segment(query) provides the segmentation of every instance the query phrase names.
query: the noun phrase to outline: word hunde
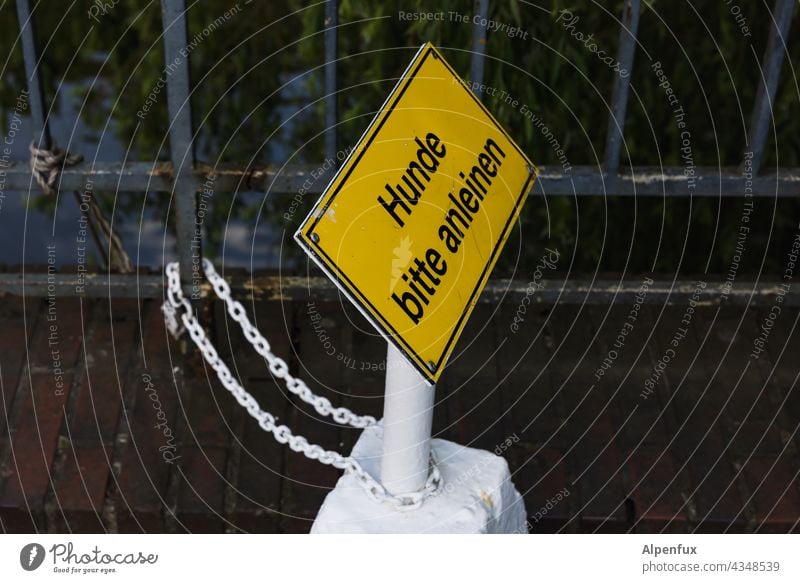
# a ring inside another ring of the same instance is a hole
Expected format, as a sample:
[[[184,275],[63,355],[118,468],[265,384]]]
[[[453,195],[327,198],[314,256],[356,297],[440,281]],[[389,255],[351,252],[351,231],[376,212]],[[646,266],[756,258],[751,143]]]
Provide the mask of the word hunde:
[[[456,195],[449,191],[448,198],[452,205],[446,212],[443,221],[438,227],[436,233],[450,254],[457,253],[492,184],[492,179],[496,178],[506,154],[492,138],[487,138],[482,149],[478,154],[476,162],[466,173],[462,171],[457,174],[464,183]],[[418,136],[414,139],[417,149],[415,155],[396,184],[385,183],[385,192],[377,196],[377,200],[389,218],[402,228],[422,198],[426,189],[447,153],[445,145],[435,133],[429,132],[422,141]],[[425,308],[430,302],[447,271],[447,262],[439,250],[430,247],[420,256],[414,258],[401,278],[406,285],[406,290],[391,294],[392,299],[415,325],[424,317]]]

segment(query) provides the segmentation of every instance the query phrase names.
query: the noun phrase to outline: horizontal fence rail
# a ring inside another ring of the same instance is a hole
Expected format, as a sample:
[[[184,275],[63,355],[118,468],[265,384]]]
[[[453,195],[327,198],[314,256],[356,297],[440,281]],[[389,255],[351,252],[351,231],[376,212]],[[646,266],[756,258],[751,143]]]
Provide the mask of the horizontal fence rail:
[[[479,303],[496,303],[501,300],[516,302],[530,296],[531,304],[594,304],[601,303],[630,304],[637,300],[649,304],[684,304],[693,299],[701,304],[710,305],[721,304],[763,306],[773,305],[777,296],[782,296],[782,306],[800,306],[800,293],[786,290],[779,281],[739,281],[732,284],[704,281],[705,287],[701,290],[696,281],[677,281],[657,280],[648,285],[646,294],[642,294],[642,278],[618,280],[604,279],[575,279],[559,280],[555,277],[536,281],[534,286],[525,280],[490,279],[478,300]],[[133,297],[143,299],[160,299],[164,297],[165,282],[161,275],[121,275],[93,274],[80,277],[76,274],[33,274],[0,273],[0,292],[33,297],[45,297],[54,292],[59,297]],[[326,277],[316,277],[254,274],[246,276],[225,277],[238,300],[289,301],[344,301],[341,291]],[[204,282],[199,287],[201,299],[215,296],[209,284]]]
[[[179,64],[167,80],[170,162],[84,163],[62,168],[56,186],[63,190],[133,193],[171,192],[176,221],[176,245],[185,285],[202,255],[201,245],[192,245],[198,234],[195,224],[197,190],[212,175],[216,193],[258,191],[293,198],[321,194],[333,172],[319,174],[328,164],[284,165],[276,164],[252,168],[208,166],[195,160],[188,58],[177,59],[189,36],[185,0],[161,0],[166,65]],[[552,196],[736,197],[748,194],[761,198],[800,197],[800,168],[761,170],[765,147],[773,119],[773,105],[784,60],[796,0],[776,0],[768,21],[768,43],[762,59],[761,77],[751,115],[745,155],[752,158],[752,180],[744,175],[742,167],[700,168],[689,178],[682,167],[627,167],[623,160],[624,132],[631,78],[615,77],[610,100],[602,166],[576,166],[566,175],[561,167],[542,167],[530,194]],[[0,292],[46,296],[49,284],[61,295],[162,297],[164,292],[161,275],[89,275],[81,289],[76,275],[0,273]],[[22,52],[30,96],[35,140],[40,148],[50,149],[52,143],[47,116],[48,109],[40,73],[40,56],[34,32],[36,15],[29,0],[16,0]],[[327,0],[325,7],[324,31],[325,151],[330,159],[338,148],[338,80],[337,76],[339,1]],[[536,295],[538,302],[609,301],[611,297],[624,298],[638,290],[638,282],[567,282],[546,281]],[[269,299],[301,299],[307,297],[309,287],[323,297],[338,298],[334,285],[323,278],[281,278],[265,276],[235,282],[235,289]],[[639,43],[637,38],[642,0],[625,0],[619,18],[618,61],[631,71]],[[710,301],[757,302],[777,295],[777,284],[756,284],[736,284],[727,296],[709,287],[705,295]],[[12,162],[6,170],[5,191],[39,194],[28,161]],[[473,82],[483,80],[487,41],[485,28],[476,24],[472,27],[470,77]],[[674,301],[694,292],[694,285],[684,282],[673,285],[659,283],[647,296],[650,302]],[[517,298],[527,293],[524,285],[497,279],[489,283],[481,301],[507,294]],[[472,0],[473,13],[485,19],[492,14],[490,0]],[[284,224],[291,231],[295,225]]]
[[[744,196],[746,186],[752,187],[752,195],[762,197],[800,197],[800,168],[782,169],[753,177],[750,185],[738,167],[697,168],[691,179],[685,175],[683,167],[637,167],[622,172],[612,184],[597,166],[575,166],[569,174],[564,175],[560,167],[543,166],[530,193],[563,196],[577,195],[582,196],[690,196],[715,197]],[[210,166],[198,163],[191,171],[194,175],[194,185],[202,184],[212,174],[215,193],[251,191],[259,191],[285,195],[298,195],[302,190],[308,195],[319,195],[328,184],[332,171],[320,173],[321,164],[270,165],[246,169],[230,166]],[[61,173],[61,188],[65,190],[80,190],[90,184],[94,190],[106,190],[119,192],[174,191],[173,165],[168,162],[155,164],[138,162],[125,164],[110,163],[81,164],[65,168]],[[28,162],[12,162],[8,167],[6,184],[9,191],[27,192],[32,185]]]

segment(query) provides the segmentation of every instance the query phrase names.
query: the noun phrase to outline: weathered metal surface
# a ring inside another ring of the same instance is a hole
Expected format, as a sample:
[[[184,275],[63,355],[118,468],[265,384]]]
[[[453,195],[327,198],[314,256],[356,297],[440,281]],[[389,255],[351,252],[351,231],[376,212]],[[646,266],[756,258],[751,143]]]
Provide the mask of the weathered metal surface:
[[[472,38],[470,70],[470,80],[473,86],[478,86],[483,83],[486,46],[486,28],[485,23],[488,17],[488,0],[474,0],[473,5],[473,15]],[[476,96],[480,99],[482,95],[480,91],[475,90]]]
[[[763,160],[768,131],[773,123],[773,105],[786,51],[786,44],[789,40],[789,32],[796,0],[776,0],[775,6],[772,16],[768,19],[769,29],[768,43],[764,55],[760,73],[762,82],[758,83],[756,98],[749,127],[745,157],[752,151],[752,170],[754,174],[760,171]]]
[[[617,57],[620,69],[627,73],[623,76],[620,72],[615,75],[606,139],[604,168],[610,176],[616,175],[619,169],[621,147],[624,139],[624,129],[631,75],[637,44],[637,37],[640,9],[640,0],[625,0],[620,26],[619,43]]]
[[[177,256],[181,269],[182,282],[186,292],[191,295],[192,272],[200,267],[193,259],[201,256],[201,237],[197,236],[199,228],[196,224],[196,192],[198,187],[193,170],[195,159],[191,103],[191,89],[188,53],[185,49],[187,45],[187,24],[185,0],[162,0],[165,58],[165,70],[170,70],[170,80],[167,84],[167,103],[169,115],[170,157],[175,168],[173,193],[175,198]]]
[[[33,142],[41,149],[51,149],[52,143],[48,121],[48,111],[45,100],[39,65],[40,61],[35,32],[35,24],[29,0],[17,0],[17,14],[20,27],[20,33],[26,77],[28,88],[28,98],[33,126]]]
[[[622,173],[613,186],[597,166],[574,166],[569,174],[563,174],[560,166],[541,166],[539,176],[532,193],[553,196],[687,196],[691,193],[687,187],[689,180],[682,167],[635,167]],[[198,164],[192,171],[195,186],[201,185],[210,175],[214,176],[214,194],[241,191],[261,191],[276,195],[297,196],[301,190],[307,195],[320,195],[332,175],[323,163],[281,165],[275,164],[247,169],[231,166],[213,166]],[[95,189],[121,192],[172,191],[172,164],[167,162],[154,163],[138,162],[124,164],[99,162],[92,164],[84,163],[66,168],[61,173],[61,188],[65,190],[81,190],[89,180]],[[715,197],[744,196],[746,179],[738,167],[711,168],[699,167],[694,177],[695,188],[691,192],[692,196]],[[753,196],[770,198],[800,196],[800,168],[776,169],[752,179]],[[6,190],[27,192],[32,182],[28,162],[12,162],[7,171]]]
[[[52,292],[59,296],[160,298],[164,296],[165,280],[159,275],[141,275],[89,274],[80,279],[77,274],[28,274],[0,273],[0,292],[31,297],[46,296]],[[529,296],[531,304],[603,304],[632,302],[640,291],[641,279],[610,280],[560,280],[551,278],[538,281],[533,284],[524,281],[505,279],[491,279],[477,301],[481,303],[496,303],[502,300],[517,301]],[[327,277],[285,276],[257,274],[253,276],[239,276],[228,278],[235,295],[240,299],[270,301],[345,301],[338,289]],[[771,305],[782,290],[778,282],[739,282],[729,286],[711,281],[699,294],[699,304],[710,305],[725,303],[736,305]],[[687,302],[696,291],[697,282],[688,280],[664,281],[656,280],[649,288],[643,303],[656,304],[675,304]],[[784,304],[790,306],[800,305],[800,293],[791,291],[785,295]],[[214,295],[204,279],[200,287],[201,297],[208,298]]]
[[[336,159],[338,147],[337,142],[338,109],[337,104],[338,89],[337,70],[338,48],[338,0],[327,0],[325,8],[325,32],[324,36],[325,52],[324,80],[325,102],[325,151],[327,159]]]

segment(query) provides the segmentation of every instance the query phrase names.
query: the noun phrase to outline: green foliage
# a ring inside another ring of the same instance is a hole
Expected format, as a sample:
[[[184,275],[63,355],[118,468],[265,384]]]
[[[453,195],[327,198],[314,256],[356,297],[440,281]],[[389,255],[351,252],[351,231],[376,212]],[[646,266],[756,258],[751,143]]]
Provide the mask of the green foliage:
[[[737,166],[741,160],[747,125],[759,77],[758,65],[766,43],[765,10],[756,3],[739,3],[752,34],[745,38],[726,3],[685,4],[650,1],[642,9],[636,63],[633,72],[621,165],[681,165],[681,130],[651,65],[659,61],[684,109],[691,134],[694,166]],[[510,94],[516,105],[486,94],[483,101],[538,165],[560,165],[557,154],[524,110],[531,110],[557,138],[571,165],[601,165],[614,73],[574,33],[588,37],[607,55],[616,56],[622,3],[551,2],[549,6],[513,1],[491,1],[489,19],[522,27],[528,34],[523,40],[492,31],[488,35],[484,82]],[[523,257],[534,263],[546,243],[574,251],[573,270],[635,271],[725,272],[730,261],[741,214],[741,200],[616,198],[612,190],[607,198],[530,200],[523,213],[521,233]],[[342,0],[340,19],[340,144],[354,144],[419,45],[429,40],[439,47],[457,71],[468,79],[472,28],[469,4],[452,0],[433,3],[417,0],[376,4],[367,0]],[[757,271],[763,256],[769,269],[777,269],[783,260],[779,250],[785,247],[797,222],[797,201],[759,201],[761,232],[776,231],[768,245],[768,237],[752,236],[742,265]],[[786,67],[776,107],[776,127],[782,166],[800,164],[798,118],[789,113],[798,106],[798,93]],[[305,34],[323,28],[323,5],[307,11],[303,22]],[[324,62],[321,36],[301,47],[300,58]],[[509,268],[517,261],[518,240],[512,240],[500,265]],[[406,20],[406,13],[443,12],[443,19]],[[565,28],[562,9],[579,18],[571,35]],[[312,96],[322,96],[321,76],[308,88]],[[800,49],[795,42],[787,59],[798,63]],[[313,128],[321,126],[323,109],[319,102]],[[766,165],[776,163],[774,147],[767,151]],[[451,12],[466,15],[467,23],[451,17]],[[322,141],[316,141],[314,152],[322,157]]]
[[[270,161],[315,162],[323,159],[324,4],[295,0],[252,2],[201,40],[191,52],[194,115],[200,158],[213,163],[261,164]],[[728,4],[649,1],[643,6],[626,123],[622,165],[681,166],[681,130],[651,65],[658,60],[684,110],[691,137],[693,163],[698,166],[735,166],[740,164],[767,36],[767,17],[763,3],[739,2],[738,7],[751,32],[745,37]],[[484,83],[510,95],[510,100],[484,94],[483,101],[538,165],[561,166],[557,153],[543,134],[545,127],[561,145],[571,166],[602,164],[614,72],[574,34],[591,35],[596,48],[616,58],[622,2],[492,0],[489,19],[522,28],[524,39],[491,30],[487,38]],[[520,240],[524,255],[519,266],[535,263],[544,245],[557,246],[578,271],[727,271],[741,216],[741,199],[620,199],[610,192],[608,198],[533,197],[526,206],[520,228],[500,263],[507,268],[515,264]],[[96,25],[86,16],[92,2],[85,0],[62,10],[36,10],[36,22],[45,47],[42,62],[47,98],[57,116],[64,102],[55,91],[66,80],[101,151],[109,131],[134,160],[152,160],[168,158],[166,90],[162,91],[143,120],[137,115],[165,70],[160,3],[119,3]],[[473,3],[462,0],[398,1],[341,0],[339,38],[339,145],[345,149],[356,142],[420,45],[432,41],[461,75],[469,78]],[[768,141],[765,166],[800,166],[800,96],[793,66],[800,62],[800,45],[791,39],[774,109],[776,126]],[[763,257],[769,270],[778,270],[800,213],[796,200],[760,200],[742,268],[758,271]],[[207,224],[212,245],[219,243],[228,215],[271,221],[280,229],[287,201],[269,197],[232,198],[216,196]],[[0,38],[3,55],[9,56],[0,88],[0,116],[4,125],[24,82],[21,50],[12,33]],[[233,5],[219,0],[189,4],[189,39],[201,32]],[[121,196],[115,206],[125,216],[138,216],[142,197]],[[18,29],[12,2],[0,6],[0,24],[9,32]],[[403,13],[442,12],[441,20],[405,20]],[[563,9],[578,17],[572,34],[564,27]],[[168,197],[150,197],[148,204],[167,204]],[[793,31],[800,27],[796,10]]]

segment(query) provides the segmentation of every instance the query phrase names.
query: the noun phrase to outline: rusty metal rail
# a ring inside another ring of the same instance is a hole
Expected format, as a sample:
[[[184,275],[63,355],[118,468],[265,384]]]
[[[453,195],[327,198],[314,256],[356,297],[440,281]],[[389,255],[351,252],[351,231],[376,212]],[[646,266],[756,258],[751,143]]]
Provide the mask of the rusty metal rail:
[[[197,190],[213,174],[215,192],[260,191],[283,196],[319,195],[327,181],[318,177],[309,181],[310,173],[321,168],[322,164],[294,165],[275,164],[259,168],[213,167],[197,163],[195,159],[188,55],[178,58],[188,36],[185,0],[162,0],[165,60],[171,72],[167,80],[167,101],[170,119],[169,136],[171,162],[82,163],[62,170],[58,187],[68,190],[108,190],[125,193],[168,192],[174,196],[170,211],[175,213],[177,255],[187,282],[202,257],[195,224]],[[678,197],[684,196],[721,197],[743,196],[746,186],[741,168],[699,168],[693,177],[694,187],[689,189],[683,167],[620,167],[630,79],[616,76],[609,111],[603,167],[576,166],[566,175],[561,168],[544,167],[531,193],[549,196],[623,196]],[[800,196],[800,168],[778,168],[768,174],[760,173],[776,93],[788,41],[795,0],[777,0],[769,21],[769,40],[763,57],[762,74],[750,122],[745,156],[752,154],[752,196],[770,198]],[[36,15],[29,0],[16,0],[34,131],[40,147],[51,147],[48,114],[39,68],[40,57],[34,33]],[[336,157],[338,117],[337,106],[338,83],[336,65],[339,57],[337,31],[339,8],[338,0],[328,0],[325,7],[324,35],[325,137],[325,155]],[[86,287],[88,295],[154,297],[163,294],[160,276],[115,276],[99,275],[90,277]],[[617,60],[630,71],[639,44],[637,38],[641,0],[625,0],[621,17]],[[26,294],[43,295],[46,289],[39,274],[0,273],[0,290],[21,293],[24,277]],[[474,82],[482,80],[486,48],[486,29],[477,25],[472,27],[472,50],[470,72]],[[11,163],[6,172],[6,189],[27,192],[35,186],[27,160]],[[610,293],[606,285],[571,283],[566,297],[551,291],[542,294],[542,298],[581,298],[581,294],[593,301],[600,301]],[[74,277],[66,273],[49,276],[59,294],[75,295]],[[321,277],[308,280],[316,293],[324,294],[333,288]],[[474,13],[485,18],[489,13],[489,0],[473,0]],[[488,297],[509,286],[497,280],[489,285]],[[614,288],[628,294],[637,283],[617,282]],[[671,298],[688,284],[681,284],[661,295]],[[759,286],[768,295],[772,285]],[[277,283],[271,282],[264,289],[274,289]],[[550,282],[554,289],[562,284]]]

